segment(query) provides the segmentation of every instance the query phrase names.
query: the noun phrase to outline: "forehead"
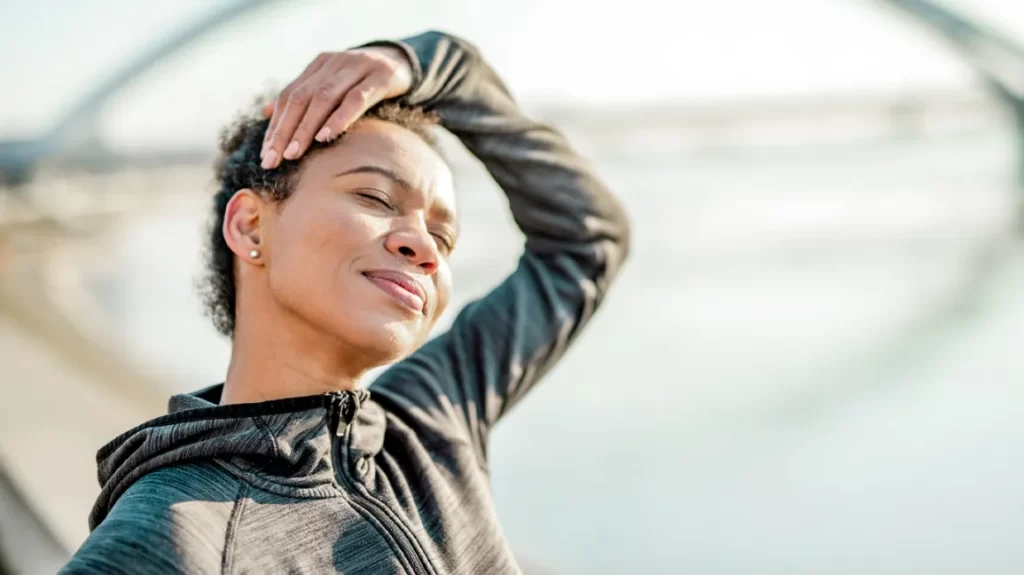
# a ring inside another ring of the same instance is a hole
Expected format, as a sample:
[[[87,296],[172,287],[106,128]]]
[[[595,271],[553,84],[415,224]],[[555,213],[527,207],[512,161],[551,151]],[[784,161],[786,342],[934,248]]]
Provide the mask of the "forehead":
[[[432,202],[439,203],[450,212],[455,212],[455,199],[453,179],[449,166],[436,150],[415,133],[398,125],[374,119],[366,119],[359,122],[336,143],[311,158],[304,168],[305,174],[332,177],[337,174],[364,167],[374,167],[392,173],[416,190],[427,194]]]

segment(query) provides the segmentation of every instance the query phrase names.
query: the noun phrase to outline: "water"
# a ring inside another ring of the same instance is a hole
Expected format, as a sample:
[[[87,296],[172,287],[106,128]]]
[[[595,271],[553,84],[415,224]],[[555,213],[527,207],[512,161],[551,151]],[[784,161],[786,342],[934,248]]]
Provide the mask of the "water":
[[[1004,133],[984,133],[919,141],[645,158],[595,157],[601,173],[627,205],[636,231],[633,256],[602,311],[557,369],[496,429],[491,452],[495,501],[516,552],[559,573],[1019,573],[1023,568],[1024,467],[1019,456],[1024,436],[1024,365],[1014,347],[1024,332],[1024,255],[1013,239],[1017,197],[1014,148]],[[150,209],[110,228],[75,265],[98,302],[93,311],[110,322],[96,333],[116,339],[171,392],[192,390],[223,378],[229,347],[211,332],[192,293],[205,214],[204,170],[168,170],[146,181]],[[464,232],[453,263],[457,292],[453,308],[493,286],[513,268],[520,243],[500,194],[477,167],[456,158]]]

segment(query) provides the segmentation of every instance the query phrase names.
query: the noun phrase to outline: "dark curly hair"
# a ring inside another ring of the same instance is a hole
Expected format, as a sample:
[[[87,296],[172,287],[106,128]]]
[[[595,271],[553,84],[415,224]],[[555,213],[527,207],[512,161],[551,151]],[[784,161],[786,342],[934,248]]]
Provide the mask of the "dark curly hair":
[[[283,161],[276,169],[264,170],[261,166],[260,152],[269,120],[256,112],[242,117],[223,130],[220,142],[220,153],[214,167],[218,189],[214,197],[212,217],[209,226],[206,250],[206,273],[199,288],[207,313],[218,331],[229,338],[234,335],[236,293],[233,253],[227,245],[222,232],[227,204],[238,190],[250,188],[276,204],[289,197],[300,175],[304,161],[344,138],[344,134],[328,143],[314,142],[303,157],[295,161]],[[394,102],[384,102],[370,109],[359,119],[371,118],[396,124],[414,132],[440,152],[440,147],[433,129],[439,122],[437,115],[417,107],[407,107]]]

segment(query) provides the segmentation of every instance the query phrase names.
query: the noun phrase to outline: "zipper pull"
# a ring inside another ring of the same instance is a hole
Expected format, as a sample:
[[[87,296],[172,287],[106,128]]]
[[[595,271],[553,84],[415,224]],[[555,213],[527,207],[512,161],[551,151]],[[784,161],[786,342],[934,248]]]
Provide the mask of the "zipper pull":
[[[341,411],[341,394],[338,392],[327,392],[325,395],[325,407],[327,411],[329,429],[336,435],[340,435],[339,431],[340,427]]]
[[[336,437],[346,437],[360,406],[359,398],[356,397],[354,392],[343,391],[341,392],[327,392],[327,406],[329,417],[329,424]]]
[[[350,392],[342,392],[339,398],[338,410],[339,424],[336,428],[336,436],[344,438],[347,437],[353,421],[358,406],[356,404]]]
[[[344,394],[341,399],[339,409],[339,416],[342,424],[336,430],[336,436],[343,438],[347,437],[354,418],[354,410],[349,409],[349,406],[353,403],[351,398],[348,394]]]

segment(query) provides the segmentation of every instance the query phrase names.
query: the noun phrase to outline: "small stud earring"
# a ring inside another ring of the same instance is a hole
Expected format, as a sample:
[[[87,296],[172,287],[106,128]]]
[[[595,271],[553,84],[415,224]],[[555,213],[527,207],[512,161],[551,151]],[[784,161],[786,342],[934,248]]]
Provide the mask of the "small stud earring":
[[[254,249],[249,254],[251,258],[255,259],[259,257],[260,256],[260,252],[259,251]]]

